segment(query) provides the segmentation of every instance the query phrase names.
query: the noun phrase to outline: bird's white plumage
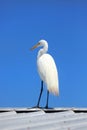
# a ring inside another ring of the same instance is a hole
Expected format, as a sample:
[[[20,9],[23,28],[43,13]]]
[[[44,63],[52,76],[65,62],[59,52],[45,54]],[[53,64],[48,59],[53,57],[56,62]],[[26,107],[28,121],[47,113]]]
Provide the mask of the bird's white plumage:
[[[43,54],[40,58],[37,59],[37,62],[38,72],[40,76],[40,77],[45,83],[49,92],[51,92],[56,95],[60,94],[59,93],[58,77],[58,75],[56,67],[54,60],[51,55],[47,54]]]
[[[41,40],[37,43],[39,44],[36,44],[33,48],[32,46],[32,50],[40,46],[44,47],[40,49],[38,53],[37,60],[37,62],[38,72],[42,81],[46,84],[48,91],[56,95],[59,95],[59,88],[58,73],[57,68],[54,60],[51,55],[50,55],[46,53],[48,50],[48,45],[47,41],[43,40]]]

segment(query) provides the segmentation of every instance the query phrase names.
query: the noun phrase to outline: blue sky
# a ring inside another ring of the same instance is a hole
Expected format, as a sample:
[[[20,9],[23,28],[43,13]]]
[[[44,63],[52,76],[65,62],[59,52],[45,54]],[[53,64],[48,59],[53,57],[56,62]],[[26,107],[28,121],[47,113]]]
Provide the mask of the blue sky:
[[[39,76],[37,72],[36,59],[37,53],[39,48],[32,52],[29,49],[41,39],[47,40],[49,44],[49,52],[54,58],[58,69],[59,75],[59,81],[60,93],[59,97],[54,96],[50,93],[49,104],[50,107],[87,107],[87,2],[84,0],[80,1],[58,0],[49,0],[39,1],[21,0],[23,1],[16,0],[10,1],[0,0],[0,107],[31,107],[36,105],[38,99],[40,88],[40,80]],[[45,106],[46,98],[46,87],[44,90],[41,101],[41,106]]]

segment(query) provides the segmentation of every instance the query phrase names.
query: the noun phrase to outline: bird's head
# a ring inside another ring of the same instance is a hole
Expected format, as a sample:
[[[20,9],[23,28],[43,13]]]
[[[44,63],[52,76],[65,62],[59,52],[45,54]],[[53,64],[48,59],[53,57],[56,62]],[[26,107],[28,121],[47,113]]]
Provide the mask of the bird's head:
[[[32,47],[31,50],[33,50],[38,47],[43,46],[48,46],[48,44],[46,40],[40,40],[37,44]]]

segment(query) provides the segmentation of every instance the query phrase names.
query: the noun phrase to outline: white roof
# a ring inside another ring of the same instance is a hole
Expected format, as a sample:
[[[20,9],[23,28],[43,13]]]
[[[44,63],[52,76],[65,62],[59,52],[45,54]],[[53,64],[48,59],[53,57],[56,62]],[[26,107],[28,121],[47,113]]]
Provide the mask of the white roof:
[[[87,130],[87,108],[62,108],[48,109],[30,108],[0,108],[0,130]]]

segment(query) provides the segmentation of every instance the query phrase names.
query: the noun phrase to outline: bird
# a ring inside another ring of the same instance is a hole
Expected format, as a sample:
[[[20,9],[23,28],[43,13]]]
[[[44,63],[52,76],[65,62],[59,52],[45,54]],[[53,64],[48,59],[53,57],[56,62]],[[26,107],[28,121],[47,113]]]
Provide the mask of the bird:
[[[41,81],[41,89],[37,104],[36,108],[37,107],[39,108],[41,98],[43,90],[43,82],[47,88],[47,97],[46,104],[45,108],[49,108],[48,107],[49,93],[51,93],[55,95],[55,96],[59,96],[59,85],[58,72],[57,67],[53,58],[50,54],[47,53],[48,49],[48,42],[45,40],[40,40],[37,44],[32,47],[31,50],[34,50],[35,48],[42,47],[38,52],[37,59],[37,67],[38,71]]]

